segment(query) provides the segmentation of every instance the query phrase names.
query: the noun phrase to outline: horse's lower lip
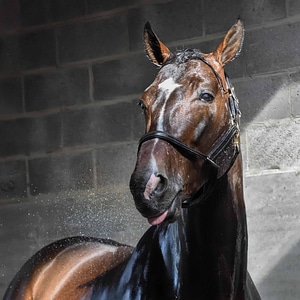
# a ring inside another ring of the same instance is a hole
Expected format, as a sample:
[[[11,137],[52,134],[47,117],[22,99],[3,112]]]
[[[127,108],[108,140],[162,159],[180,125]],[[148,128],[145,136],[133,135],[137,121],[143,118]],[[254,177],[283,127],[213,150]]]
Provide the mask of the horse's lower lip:
[[[150,225],[157,225],[161,223],[167,219],[168,220],[171,222],[172,222],[177,218],[180,213],[178,208],[178,204],[180,201],[180,196],[179,198],[180,192],[178,192],[171,203],[171,204],[168,209],[167,208],[164,212],[157,216],[148,218],[148,223],[149,221]]]
[[[167,210],[158,216],[150,218],[148,218],[148,221],[150,225],[157,225],[161,223],[166,219],[168,212],[168,210]]]

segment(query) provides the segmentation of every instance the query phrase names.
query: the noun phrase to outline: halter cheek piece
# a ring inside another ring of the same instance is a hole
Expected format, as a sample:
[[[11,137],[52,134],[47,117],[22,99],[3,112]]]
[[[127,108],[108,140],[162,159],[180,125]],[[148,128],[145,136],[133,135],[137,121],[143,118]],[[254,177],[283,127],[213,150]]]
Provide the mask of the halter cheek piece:
[[[238,101],[235,94],[234,89],[229,82],[229,77],[225,74],[226,84],[226,91],[222,83],[221,77],[205,59],[201,57],[201,60],[209,66],[213,71],[219,82],[223,91],[228,92],[228,102],[231,114],[232,120],[230,127],[223,133],[213,145],[209,154],[205,154],[191,147],[164,131],[152,131],[145,134],[140,138],[138,150],[139,151],[142,144],[147,141],[156,138],[161,139],[166,141],[176,148],[178,148],[192,156],[199,157],[211,165],[211,172],[208,181],[190,198],[184,200],[182,204],[183,209],[189,207],[195,204],[201,203],[210,195],[217,180],[220,176],[218,176],[220,166],[216,161],[221,152],[224,152],[231,142],[234,146],[234,151],[228,168],[222,176],[228,172],[234,163],[239,152],[239,144],[238,140],[239,134],[239,118],[241,114],[238,105]]]

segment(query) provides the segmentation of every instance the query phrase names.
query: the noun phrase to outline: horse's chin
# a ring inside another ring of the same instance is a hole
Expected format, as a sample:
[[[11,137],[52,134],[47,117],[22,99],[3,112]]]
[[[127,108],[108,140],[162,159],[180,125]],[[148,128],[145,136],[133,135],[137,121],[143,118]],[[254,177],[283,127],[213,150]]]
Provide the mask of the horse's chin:
[[[171,204],[167,210],[156,216],[148,218],[148,221],[150,225],[158,225],[164,222],[173,222],[177,219],[180,214],[180,209],[181,202],[179,198],[179,193],[178,193],[171,203]]]

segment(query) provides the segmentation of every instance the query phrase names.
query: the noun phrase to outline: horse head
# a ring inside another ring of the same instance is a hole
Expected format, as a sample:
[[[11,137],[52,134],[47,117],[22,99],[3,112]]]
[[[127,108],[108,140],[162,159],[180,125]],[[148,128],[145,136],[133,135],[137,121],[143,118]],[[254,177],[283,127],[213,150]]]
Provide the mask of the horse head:
[[[130,180],[130,188],[137,208],[142,215],[147,218],[150,224],[155,225],[167,220],[175,220],[180,213],[182,205],[192,199],[199,198],[201,194],[205,194],[204,190],[209,190],[209,185],[227,172],[238,152],[238,122],[239,112],[233,90],[224,71],[224,66],[238,55],[243,43],[244,31],[242,22],[237,20],[214,51],[206,55],[195,49],[187,49],[173,53],[164,45],[153,31],[149,23],[145,24],[144,39],[146,54],[153,63],[159,67],[158,73],[152,84],[143,92],[139,103],[145,115],[146,132],[140,141],[136,164]]]

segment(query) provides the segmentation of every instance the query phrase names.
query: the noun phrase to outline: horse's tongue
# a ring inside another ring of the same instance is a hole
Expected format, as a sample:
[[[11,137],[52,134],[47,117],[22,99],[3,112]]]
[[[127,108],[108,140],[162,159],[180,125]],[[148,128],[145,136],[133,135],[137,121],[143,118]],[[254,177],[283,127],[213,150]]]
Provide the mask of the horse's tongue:
[[[150,225],[157,225],[163,222],[165,219],[167,215],[168,211],[166,211],[160,215],[156,217],[150,218],[148,218],[148,223],[149,221]]]

